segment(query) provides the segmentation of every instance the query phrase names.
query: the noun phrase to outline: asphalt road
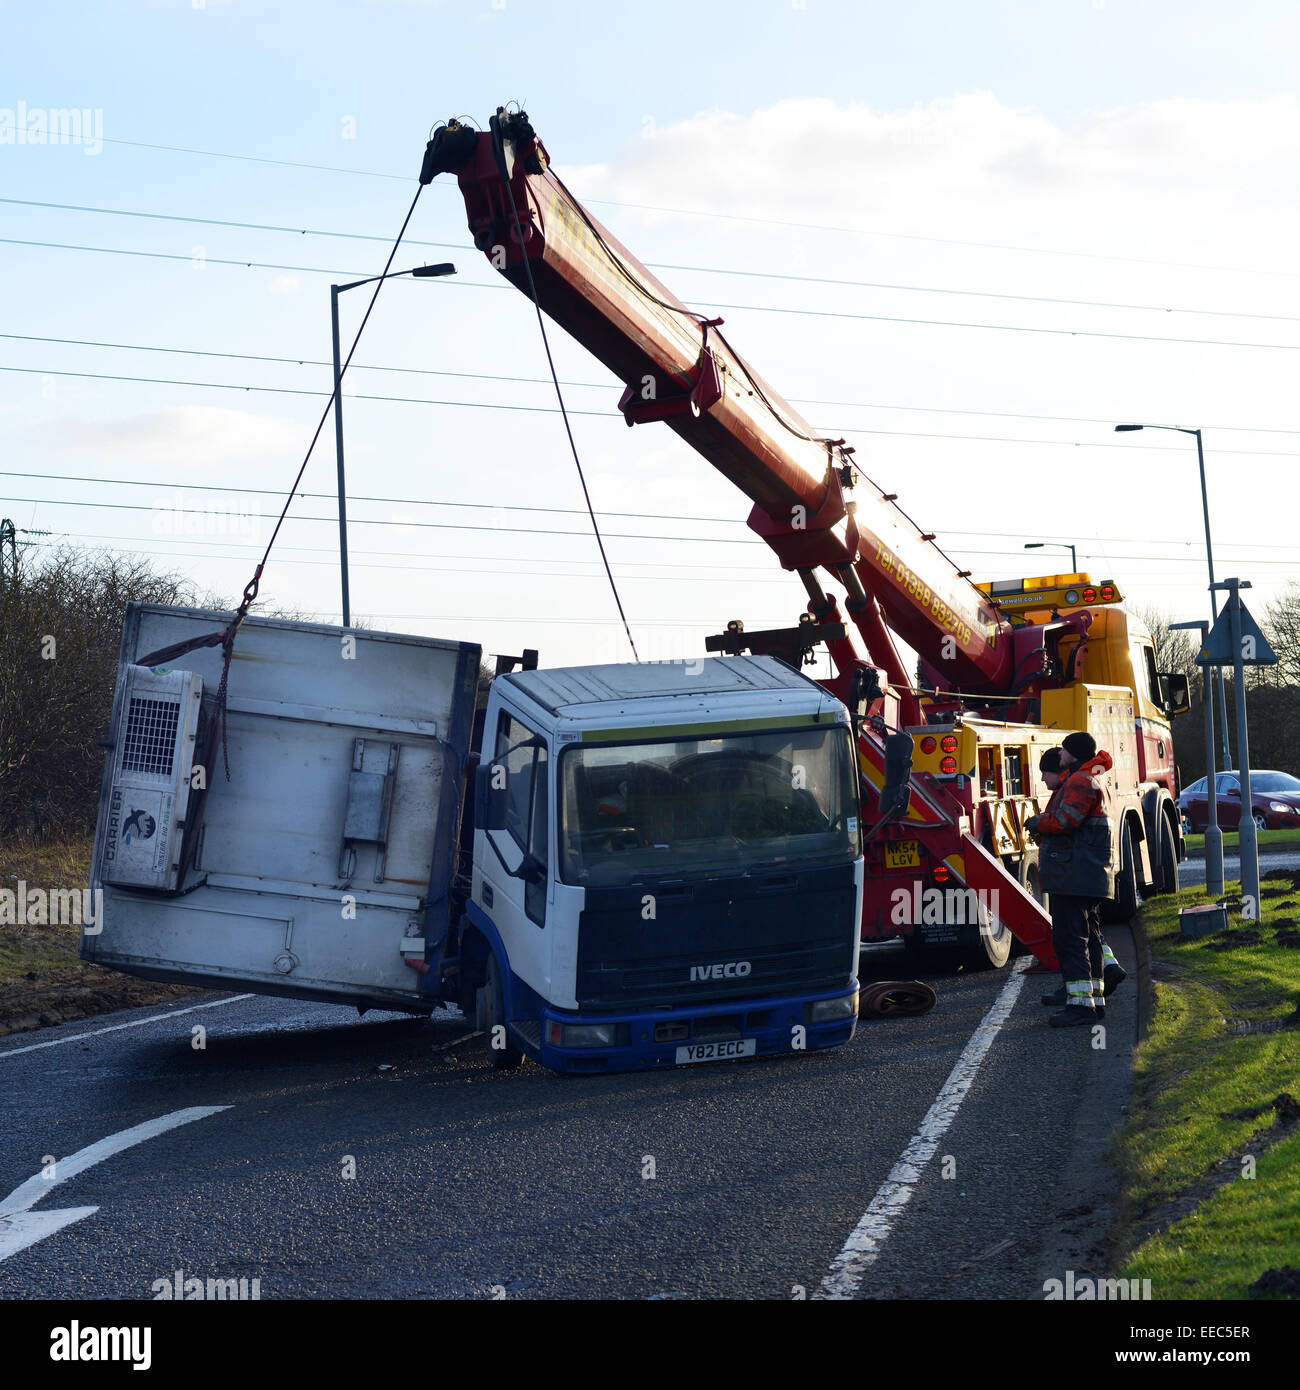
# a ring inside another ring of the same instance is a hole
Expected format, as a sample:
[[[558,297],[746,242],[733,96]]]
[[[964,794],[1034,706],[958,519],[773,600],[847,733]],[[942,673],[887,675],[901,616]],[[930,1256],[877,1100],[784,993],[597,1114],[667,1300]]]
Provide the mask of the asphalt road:
[[[1261,874],[1277,869],[1300,870],[1300,852],[1283,851],[1279,852],[1260,852],[1259,863]],[[1206,878],[1204,857],[1184,861],[1180,868],[1180,885],[1184,887],[1204,885]],[[1237,880],[1240,875],[1240,859],[1238,853],[1224,854],[1224,870],[1226,880]]]
[[[1050,1030],[1038,996],[1055,978],[1026,975],[1004,1022],[986,1028],[983,1062],[952,1088],[957,1113],[919,1170],[895,1167],[941,1121],[926,1116],[989,1010],[1017,990],[1009,972],[932,976],[941,1002],[925,1018],[864,1022],[846,1047],[777,1060],[708,1064],[649,1074],[562,1078],[527,1062],[515,1073],[495,1073],[456,1013],[426,1021],[255,997],[113,1015],[6,1038],[0,1049],[0,1297],[151,1299],[155,1280],[258,1278],[261,1298],[787,1298],[816,1295],[872,1201],[890,1212],[867,1221],[876,1243],[857,1261],[848,1292],[857,1298],[1042,1298],[1045,1277],[1102,1272],[1095,1242],[1106,1218],[1100,1152],[1126,1101],[1136,997],[1133,978],[1112,998],[1103,1048],[1090,1029]],[[61,1159],[129,1128],[194,1107],[225,1107],[147,1138],[59,1181],[24,1188],[51,1154]],[[17,1224],[92,1206],[90,1212],[4,1257]],[[879,979],[907,973],[895,951],[874,954]],[[1111,942],[1131,970],[1129,933],[1117,928]],[[191,1046],[194,1026],[206,1028],[205,1048]]]

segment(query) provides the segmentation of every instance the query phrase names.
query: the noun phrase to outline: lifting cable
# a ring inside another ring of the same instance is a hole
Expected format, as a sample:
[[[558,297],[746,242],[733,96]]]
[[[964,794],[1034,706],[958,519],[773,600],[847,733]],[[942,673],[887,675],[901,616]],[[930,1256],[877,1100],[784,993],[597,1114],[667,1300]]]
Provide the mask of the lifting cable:
[[[221,674],[214,706],[204,740],[206,747],[204,763],[210,771],[218,746],[222,750],[226,780],[230,780],[229,759],[224,736],[228,679],[235,638],[258,594],[261,578],[274,545],[332,409],[344,375],[350,364],[423,190],[421,183],[416,192],[380,275],[376,277],[374,291],[329,396],[261,559],[257,565],[231,621],[223,631],[184,641],[136,659],[136,665],[154,667],[198,648],[220,645],[223,653]]]
[[[531,267],[531,259],[527,252],[515,197],[507,179],[506,196],[511,210],[516,236],[539,326],[546,356],[568,440],[604,568],[635,660],[640,660],[606,552],[569,420],[557,371],[554,363],[538,294]],[[494,121],[493,128],[493,139],[498,148],[498,159],[502,157],[500,133]]]

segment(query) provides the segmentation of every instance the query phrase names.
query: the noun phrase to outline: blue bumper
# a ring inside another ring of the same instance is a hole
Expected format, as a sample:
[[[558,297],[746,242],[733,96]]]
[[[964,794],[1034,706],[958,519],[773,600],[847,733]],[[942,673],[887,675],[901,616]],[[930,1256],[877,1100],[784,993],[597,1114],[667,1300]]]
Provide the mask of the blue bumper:
[[[689,1009],[667,1009],[626,1014],[567,1012],[546,1008],[542,1014],[539,1046],[522,1037],[517,1038],[528,1054],[551,1070],[564,1073],[592,1073],[646,1070],[678,1065],[678,1048],[700,1049],[705,1044],[719,1045],[706,1051],[723,1053],[717,1057],[702,1057],[698,1060],[723,1060],[736,1052],[735,1043],[753,1042],[753,1050],[743,1055],[763,1057],[823,1049],[850,1041],[856,1028],[856,1014],[822,1023],[807,1022],[808,1005],[856,994],[858,986],[856,979],[846,988],[814,994],[721,1003]],[[627,1041],[618,1046],[566,1047],[551,1042],[552,1025],[617,1025]]]

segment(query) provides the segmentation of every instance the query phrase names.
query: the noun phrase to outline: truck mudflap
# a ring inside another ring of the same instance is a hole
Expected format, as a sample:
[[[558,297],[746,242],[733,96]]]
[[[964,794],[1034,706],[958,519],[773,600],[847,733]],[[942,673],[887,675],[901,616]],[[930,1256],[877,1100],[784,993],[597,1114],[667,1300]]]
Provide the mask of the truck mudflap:
[[[997,916],[1015,938],[1034,954],[1042,965],[1052,970],[1059,969],[1059,962],[1052,942],[1051,919],[1045,910],[977,839],[968,833],[962,836],[962,852],[965,868],[965,885],[979,893],[981,902],[997,903]]]

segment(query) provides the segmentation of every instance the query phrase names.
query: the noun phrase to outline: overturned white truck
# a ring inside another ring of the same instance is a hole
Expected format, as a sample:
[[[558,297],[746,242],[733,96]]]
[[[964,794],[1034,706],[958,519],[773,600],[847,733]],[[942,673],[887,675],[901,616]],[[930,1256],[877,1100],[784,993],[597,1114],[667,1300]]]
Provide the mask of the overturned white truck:
[[[862,863],[857,784],[848,711],[819,685],[770,656],[499,673],[476,714],[481,648],[468,643],[260,618],[245,619],[221,693],[222,650],[203,645],[153,665],[139,664],[224,626],[228,614],[150,605],[128,606],[96,837],[92,887],[104,889],[104,916],[82,934],[82,957],[141,977],[421,1014],[453,1002],[486,1034],[493,1063],[509,1068],[527,1055],[560,1072],[622,1070],[822,1048],[846,1041],[855,1029]]]

